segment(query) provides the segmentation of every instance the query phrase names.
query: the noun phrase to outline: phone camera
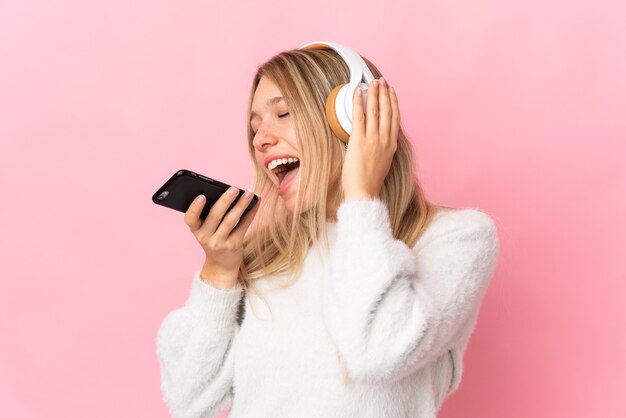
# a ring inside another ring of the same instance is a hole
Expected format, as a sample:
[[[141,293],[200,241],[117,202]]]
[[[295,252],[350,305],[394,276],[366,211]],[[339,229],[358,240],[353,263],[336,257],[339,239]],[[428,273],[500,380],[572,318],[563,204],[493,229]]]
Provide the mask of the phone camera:
[[[159,200],[160,201],[165,199],[169,194],[169,192],[168,191],[164,191],[157,196],[157,200]]]

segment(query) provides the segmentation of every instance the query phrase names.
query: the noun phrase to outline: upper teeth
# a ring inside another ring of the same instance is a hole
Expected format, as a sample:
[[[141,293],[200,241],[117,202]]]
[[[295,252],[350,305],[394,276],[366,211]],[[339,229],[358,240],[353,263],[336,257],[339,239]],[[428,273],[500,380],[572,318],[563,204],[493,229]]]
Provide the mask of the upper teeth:
[[[269,163],[267,169],[272,170],[280,165],[297,162],[300,159],[296,158],[279,158],[274,160]]]

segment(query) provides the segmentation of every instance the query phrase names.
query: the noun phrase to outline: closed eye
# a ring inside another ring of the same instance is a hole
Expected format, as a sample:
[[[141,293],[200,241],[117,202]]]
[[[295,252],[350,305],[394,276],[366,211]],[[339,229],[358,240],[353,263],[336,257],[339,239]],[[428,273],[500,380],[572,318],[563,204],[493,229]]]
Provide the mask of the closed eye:
[[[280,115],[279,114],[279,118],[282,118],[287,116],[291,113],[288,112],[287,113]],[[256,131],[253,130],[253,134],[256,135]]]

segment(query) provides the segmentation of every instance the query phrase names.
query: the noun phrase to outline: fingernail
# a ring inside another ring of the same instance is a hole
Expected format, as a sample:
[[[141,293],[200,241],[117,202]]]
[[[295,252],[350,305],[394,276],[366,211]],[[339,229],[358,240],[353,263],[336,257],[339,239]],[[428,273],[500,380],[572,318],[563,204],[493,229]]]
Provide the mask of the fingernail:
[[[361,87],[358,87],[356,90],[356,94],[359,96],[363,95],[362,94],[362,90]]]
[[[379,82],[380,80],[380,84],[383,86],[386,86],[387,85],[386,82],[383,77],[380,77]]]
[[[204,203],[205,199],[205,196],[203,195],[199,195],[201,196],[197,197],[196,202],[197,204],[201,204]]]
[[[378,84],[378,80],[374,79],[372,82],[372,84],[374,87],[378,87],[379,83]]]
[[[234,195],[238,194],[239,191],[236,187],[232,186],[231,187],[228,192],[229,192],[230,195]]]
[[[251,198],[253,194],[252,193],[252,192],[248,190],[246,191],[245,192],[243,196],[246,200],[247,199]]]

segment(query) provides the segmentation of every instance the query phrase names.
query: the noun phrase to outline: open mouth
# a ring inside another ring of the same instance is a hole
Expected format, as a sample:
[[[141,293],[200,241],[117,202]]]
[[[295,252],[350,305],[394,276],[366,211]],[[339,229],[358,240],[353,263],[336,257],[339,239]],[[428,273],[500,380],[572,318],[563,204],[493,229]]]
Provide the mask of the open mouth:
[[[268,168],[271,172],[277,176],[279,186],[285,179],[288,175],[291,178],[296,171],[295,170],[299,167],[300,163],[299,159],[294,157],[288,158],[279,158],[273,161],[268,164]]]

